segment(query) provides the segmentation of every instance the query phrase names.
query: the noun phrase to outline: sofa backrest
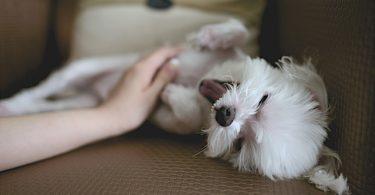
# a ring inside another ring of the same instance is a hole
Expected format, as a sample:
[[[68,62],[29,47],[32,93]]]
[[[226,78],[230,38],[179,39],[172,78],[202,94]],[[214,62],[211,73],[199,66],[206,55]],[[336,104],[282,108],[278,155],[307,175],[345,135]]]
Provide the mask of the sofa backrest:
[[[1,98],[11,93],[11,88],[18,88],[20,82],[30,76],[30,72],[34,71],[42,64],[46,50],[46,42],[49,30],[50,17],[50,9],[51,3],[47,0],[30,0],[26,1],[14,0],[2,0],[0,8],[0,90]]]

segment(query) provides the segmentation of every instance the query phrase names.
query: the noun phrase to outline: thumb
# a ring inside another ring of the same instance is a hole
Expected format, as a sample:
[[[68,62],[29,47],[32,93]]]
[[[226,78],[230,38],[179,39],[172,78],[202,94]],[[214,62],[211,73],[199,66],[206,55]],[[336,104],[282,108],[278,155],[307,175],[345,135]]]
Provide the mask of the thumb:
[[[156,95],[160,93],[160,92],[164,87],[167,84],[173,80],[177,74],[177,63],[169,62],[169,63],[163,66],[160,70],[155,77],[154,81],[151,86],[151,89],[152,93]]]

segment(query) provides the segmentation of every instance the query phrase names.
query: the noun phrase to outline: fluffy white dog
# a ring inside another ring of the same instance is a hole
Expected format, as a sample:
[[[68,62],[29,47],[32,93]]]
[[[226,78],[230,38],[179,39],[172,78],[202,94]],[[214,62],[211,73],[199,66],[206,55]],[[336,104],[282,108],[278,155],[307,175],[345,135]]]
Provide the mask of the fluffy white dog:
[[[235,19],[224,23],[205,26],[197,33],[191,35],[189,39],[195,46],[188,49],[170,62],[180,66],[180,73],[176,80],[165,88],[161,95],[162,103],[154,112],[150,119],[156,124],[167,131],[183,134],[191,133],[205,128],[208,135],[206,155],[210,157],[221,157],[230,161],[234,166],[243,171],[257,171],[272,179],[287,179],[305,176],[323,190],[332,190],[340,194],[348,190],[346,179],[336,173],[339,157],[322,144],[326,138],[328,105],[325,85],[310,63],[296,64],[291,58],[285,57],[280,60],[278,68],[271,67],[264,59],[247,57],[239,48],[244,44],[250,35],[242,23]],[[45,81],[33,88],[25,90],[8,99],[1,101],[0,115],[15,115],[64,109],[95,106],[105,98],[127,68],[139,59],[140,54],[129,54],[125,55],[83,59],[70,62],[66,66],[54,73]]]

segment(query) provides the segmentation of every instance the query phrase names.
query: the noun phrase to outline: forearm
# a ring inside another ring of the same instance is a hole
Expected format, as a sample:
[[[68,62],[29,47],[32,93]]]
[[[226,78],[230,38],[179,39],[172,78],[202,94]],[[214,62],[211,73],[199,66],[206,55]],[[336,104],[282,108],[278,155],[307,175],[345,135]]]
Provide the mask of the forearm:
[[[97,108],[66,111],[8,118],[0,118],[0,171],[23,165],[63,153],[92,142],[125,133],[139,126],[147,117],[153,108],[163,87],[174,78],[177,72],[176,67],[167,62],[171,58],[177,55],[181,50],[177,48],[164,48],[156,51],[133,66],[119,82],[107,100]]]
[[[48,113],[8,118],[0,118],[0,171],[23,165],[63,153],[92,142],[102,139],[117,135],[121,131],[121,127],[102,111],[98,109],[84,109],[80,110],[76,110],[52,113]]]

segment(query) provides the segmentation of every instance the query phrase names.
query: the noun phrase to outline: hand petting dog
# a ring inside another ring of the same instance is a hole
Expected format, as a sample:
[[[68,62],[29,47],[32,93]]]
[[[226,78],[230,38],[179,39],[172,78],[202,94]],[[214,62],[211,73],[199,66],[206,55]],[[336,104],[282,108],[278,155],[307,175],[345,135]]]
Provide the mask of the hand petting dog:
[[[178,54],[182,50],[178,48],[163,48],[152,53],[149,57],[145,58],[139,62],[129,70],[126,73],[112,92],[108,100],[99,107],[108,117],[114,119],[115,124],[119,124],[120,128],[115,128],[121,130],[120,133],[127,129],[135,129],[144,122],[152,110],[158,99],[160,93],[166,84],[168,84],[176,75],[177,71],[176,66],[169,62],[169,60]]]

